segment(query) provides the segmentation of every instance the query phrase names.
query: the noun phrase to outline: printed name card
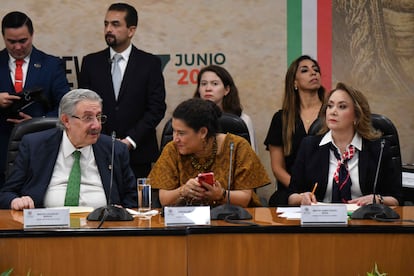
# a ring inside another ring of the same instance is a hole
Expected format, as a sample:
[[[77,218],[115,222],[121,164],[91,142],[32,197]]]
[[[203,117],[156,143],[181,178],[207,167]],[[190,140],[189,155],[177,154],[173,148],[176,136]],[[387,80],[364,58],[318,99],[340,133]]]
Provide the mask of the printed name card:
[[[38,208],[36,209],[23,209],[24,221],[24,229],[45,228],[70,228],[70,221],[69,208]]]
[[[321,226],[325,225],[328,226],[337,225],[341,226],[349,224],[348,223],[347,208],[345,204],[333,204],[329,205],[301,205],[301,226]]]
[[[210,225],[211,222],[210,217],[210,206],[184,206],[180,207],[164,207],[164,216],[165,226],[175,226],[196,225]]]

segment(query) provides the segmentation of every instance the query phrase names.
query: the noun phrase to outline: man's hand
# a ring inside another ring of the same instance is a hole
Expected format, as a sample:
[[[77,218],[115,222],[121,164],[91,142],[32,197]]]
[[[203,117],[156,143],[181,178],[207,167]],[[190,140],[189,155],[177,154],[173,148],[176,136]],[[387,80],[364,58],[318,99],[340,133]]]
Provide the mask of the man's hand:
[[[10,93],[5,92],[1,92],[0,95],[0,107],[3,108],[9,107],[13,102],[15,100],[19,100],[20,98],[19,96],[13,95],[8,94]]]
[[[17,119],[9,118],[8,117],[7,122],[9,122],[17,124],[27,120],[29,120],[33,118],[29,115],[22,112],[19,112],[19,116],[22,118]]]
[[[129,150],[130,150],[134,147],[132,145],[127,138],[123,138],[125,139],[121,139],[120,141],[125,144],[126,144]]]
[[[16,210],[31,209],[35,208],[34,202],[30,196],[21,196],[23,197],[13,199],[11,203],[11,209]]]

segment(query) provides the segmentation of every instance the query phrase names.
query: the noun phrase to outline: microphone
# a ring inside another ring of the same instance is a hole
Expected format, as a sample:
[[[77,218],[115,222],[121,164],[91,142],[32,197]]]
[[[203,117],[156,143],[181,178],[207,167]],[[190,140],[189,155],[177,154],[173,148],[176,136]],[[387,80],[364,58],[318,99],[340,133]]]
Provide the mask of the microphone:
[[[111,58],[107,58],[109,59],[107,60],[110,65],[114,62],[113,61]]]
[[[382,157],[383,152],[385,143],[385,139],[381,139],[381,147],[374,181],[373,190],[373,202],[374,203],[362,206],[352,213],[351,218],[354,219],[398,219],[400,218],[399,214],[389,207],[383,204],[376,204],[376,188]]]
[[[111,203],[112,199],[111,200],[112,193],[113,179],[114,157],[114,151],[116,136],[115,131],[112,132],[111,163],[109,167],[111,171],[110,178],[109,197],[107,206],[97,208],[93,211],[87,216],[87,220],[92,221],[101,221],[97,228],[100,228],[105,221],[129,221],[133,220],[132,215],[127,212],[124,208],[116,206]]]
[[[234,143],[230,141],[230,153],[229,170],[227,190],[227,200],[225,204],[215,207],[211,211],[211,219],[216,220],[247,220],[252,218],[249,212],[248,212],[243,208],[239,206],[230,204],[230,193],[232,177],[232,163],[234,148]]]

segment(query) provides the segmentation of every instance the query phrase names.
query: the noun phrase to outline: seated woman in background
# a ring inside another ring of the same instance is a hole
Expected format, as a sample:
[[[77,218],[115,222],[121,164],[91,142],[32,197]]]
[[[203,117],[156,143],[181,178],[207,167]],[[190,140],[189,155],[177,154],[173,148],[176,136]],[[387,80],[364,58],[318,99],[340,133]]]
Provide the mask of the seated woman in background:
[[[373,202],[373,188],[381,149],[384,145],[376,188],[376,201],[388,205],[398,205],[402,203],[401,192],[402,187],[401,178],[401,172],[393,164],[388,143],[383,144],[378,138],[382,135],[371,126],[371,114],[367,99],[361,92],[343,83],[338,83],[336,87],[330,94],[322,108],[321,117],[323,126],[318,136],[310,136],[303,139],[292,172],[290,187],[289,205],[305,205],[317,202],[352,203],[359,205],[365,205]],[[310,193],[316,183],[318,183],[315,193]]]
[[[149,174],[153,188],[159,189],[159,198],[162,206],[175,205],[207,205],[214,206],[226,203],[230,161],[230,155],[232,155],[232,166],[230,199],[232,204],[244,207],[251,206],[261,206],[260,202],[253,189],[271,183],[263,166],[248,142],[243,138],[236,135],[218,133],[219,127],[218,119],[221,115],[221,111],[217,105],[210,101],[206,101],[198,98],[194,98],[185,101],[178,105],[172,115],[173,140],[166,145],[157,161]],[[205,172],[213,172],[215,179],[214,185],[210,185],[204,182],[200,183],[197,178],[198,174]]]
[[[216,65],[209,65],[209,66],[202,68],[199,73],[197,79],[197,86],[194,97],[201,98],[205,100],[209,100],[217,104],[222,111],[223,112],[234,114],[242,118],[242,119],[247,125],[249,133],[251,145],[255,152],[258,152],[256,144],[255,134],[251,118],[247,114],[243,112],[237,88],[230,73],[223,67]]]
[[[289,67],[285,77],[285,89],[282,109],[276,112],[273,117],[264,143],[270,154],[271,163],[271,167],[277,183],[277,191],[270,197],[269,206],[283,206],[288,205],[288,188],[291,176],[291,169],[297,154],[302,139],[308,135],[308,131],[312,124],[317,120],[325,95],[325,90],[321,84],[321,74],[320,67],[317,61],[306,55],[303,55],[293,61]]]

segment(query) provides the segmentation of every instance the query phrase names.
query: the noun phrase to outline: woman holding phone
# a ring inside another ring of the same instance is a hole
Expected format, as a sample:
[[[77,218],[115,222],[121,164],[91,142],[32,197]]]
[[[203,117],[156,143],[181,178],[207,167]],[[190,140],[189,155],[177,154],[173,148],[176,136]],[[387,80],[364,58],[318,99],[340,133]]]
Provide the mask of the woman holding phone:
[[[219,107],[213,102],[203,100],[199,98],[194,98],[185,101],[178,105],[172,115],[173,140],[166,145],[154,166],[149,176],[152,182],[152,188],[159,189],[159,197],[161,205],[208,205],[213,206],[225,203],[228,191],[230,195],[230,200],[232,204],[244,207],[253,206],[261,206],[260,201],[253,189],[269,184],[270,180],[263,166],[247,140],[236,135],[219,133],[219,124],[218,119],[222,113]],[[227,189],[228,185],[230,166],[231,161],[231,167],[230,190]],[[212,174],[202,174],[211,172],[215,175],[212,182]]]

